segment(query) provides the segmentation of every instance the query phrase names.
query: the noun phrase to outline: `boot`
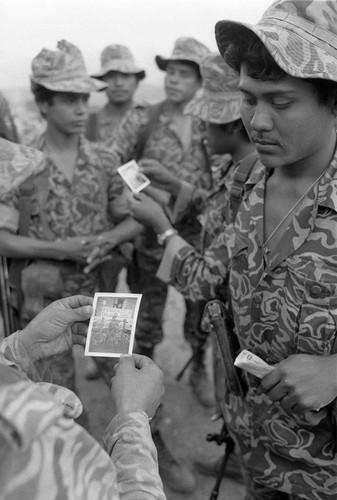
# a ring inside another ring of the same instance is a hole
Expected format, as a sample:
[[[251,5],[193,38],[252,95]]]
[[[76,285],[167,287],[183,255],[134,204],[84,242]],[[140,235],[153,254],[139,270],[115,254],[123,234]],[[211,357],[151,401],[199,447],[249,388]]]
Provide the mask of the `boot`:
[[[190,373],[189,382],[196,397],[201,405],[207,408],[214,407],[215,403],[214,389],[212,384],[208,376],[205,366],[205,350],[199,347],[193,348],[194,354],[194,359],[193,359]]]
[[[213,476],[217,477],[219,476],[223,459],[223,455],[218,458],[211,460],[205,460],[205,456],[200,456],[195,459],[194,462],[196,469],[202,474],[208,476]],[[243,483],[243,480],[239,460],[236,454],[232,453],[230,456],[226,465],[224,476],[233,480],[239,483]]]
[[[160,432],[157,430],[152,435],[153,440],[157,449],[158,456],[159,470],[160,475],[164,483],[172,489],[172,490],[183,493],[190,493],[195,489],[196,483],[194,476],[187,467],[175,459],[171,454],[161,436]]]

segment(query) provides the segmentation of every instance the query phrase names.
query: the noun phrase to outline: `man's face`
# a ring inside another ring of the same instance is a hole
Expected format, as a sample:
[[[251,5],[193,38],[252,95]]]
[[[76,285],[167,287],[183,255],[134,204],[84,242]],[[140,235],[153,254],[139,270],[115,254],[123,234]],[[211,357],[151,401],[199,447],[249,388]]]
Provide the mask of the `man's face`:
[[[239,85],[242,95],[241,116],[248,133],[256,149],[263,164],[268,167],[274,168],[292,165],[305,166],[310,159],[319,158],[332,136],[334,127],[333,103],[324,105],[319,103],[312,85],[305,81],[287,75],[283,80],[275,81],[254,79],[249,76],[243,64],[240,73],[240,81]]]
[[[184,105],[191,100],[201,85],[197,70],[191,66],[182,62],[173,61],[169,61],[166,68],[165,83],[165,89],[168,100],[176,104],[182,104]]]
[[[106,89],[106,93],[108,98],[111,103],[116,104],[123,104],[131,101],[137,88],[138,84],[138,77],[134,74],[127,74],[115,71],[109,71],[103,78],[104,82],[109,86]]]
[[[53,127],[66,135],[78,134],[84,132],[85,127],[88,114],[88,106],[89,94],[82,94],[62,92],[55,94],[52,104],[46,103],[42,103],[43,108],[43,112],[49,126]]]

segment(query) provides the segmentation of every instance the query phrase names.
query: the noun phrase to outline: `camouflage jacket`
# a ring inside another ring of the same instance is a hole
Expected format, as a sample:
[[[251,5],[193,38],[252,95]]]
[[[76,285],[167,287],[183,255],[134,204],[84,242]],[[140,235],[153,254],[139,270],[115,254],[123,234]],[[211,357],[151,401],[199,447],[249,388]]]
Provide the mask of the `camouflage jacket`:
[[[109,102],[100,109],[95,111],[92,111],[89,115],[87,123],[86,137],[90,140],[96,142],[103,142],[109,144],[111,144],[112,141],[117,128],[116,119],[113,115],[113,111],[110,106]],[[131,107],[136,106],[132,102]],[[120,121],[121,121],[123,117],[120,117]]]
[[[219,287],[229,278],[229,290],[236,332],[242,349],[250,350],[271,364],[276,364],[294,354],[308,354],[326,356],[331,355],[336,336],[337,312],[337,275],[336,258],[337,236],[337,153],[318,185],[312,188],[297,211],[275,250],[264,256],[262,248],[263,238],[264,195],[267,172],[261,163],[257,162],[246,183],[243,199],[234,224],[222,231],[202,256],[177,235],[169,240],[157,276],[171,283],[186,296],[195,300],[209,300],[218,297]],[[332,402],[317,413],[308,412],[304,415],[286,413],[278,403],[274,403],[262,393],[258,379],[247,375],[248,391],[243,400],[227,392],[224,396],[225,421],[241,449],[244,460],[256,482],[307,499],[324,500],[333,499],[336,492],[337,465],[336,456],[336,424]]]
[[[158,161],[165,167],[183,180],[206,188],[210,188],[210,173],[208,169],[208,163],[202,134],[199,127],[199,120],[191,117],[190,141],[189,145],[184,145],[174,123],[172,109],[169,102],[164,100],[158,121],[151,131],[144,146],[141,157]],[[141,140],[142,132],[150,120],[151,112],[151,105],[137,105],[126,114],[115,133],[109,144],[117,154],[122,164],[137,156],[137,146]],[[199,238],[200,226],[193,215],[181,221],[177,228],[191,243]],[[157,245],[155,238],[150,238],[145,235],[140,242],[140,251],[157,259],[162,257],[162,248]]]
[[[69,389],[43,382],[34,383],[27,377],[26,372],[38,382],[42,367],[31,363],[28,353],[23,351],[17,334],[13,334],[0,344],[0,457],[1,499],[31,499],[40,500],[62,498],[62,500],[165,500],[162,484],[158,471],[157,454],[151,436],[147,415],[143,411],[126,414],[117,414],[111,421],[105,432],[104,439],[105,451],[91,435],[72,420],[81,412],[81,405],[78,399]]]

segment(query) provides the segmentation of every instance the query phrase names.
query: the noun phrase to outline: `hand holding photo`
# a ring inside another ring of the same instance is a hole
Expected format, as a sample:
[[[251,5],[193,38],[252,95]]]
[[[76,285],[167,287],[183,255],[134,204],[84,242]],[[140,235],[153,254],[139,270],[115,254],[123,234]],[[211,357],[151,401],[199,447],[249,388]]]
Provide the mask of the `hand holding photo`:
[[[150,181],[139,169],[138,165],[135,160],[132,160],[127,163],[116,169],[120,175],[129,188],[134,192],[139,192],[149,185]]]
[[[259,378],[262,378],[269,373],[274,370],[274,367],[268,364],[258,356],[254,354],[247,350],[244,350],[239,353],[234,362],[234,365],[242,369],[243,369]]]
[[[89,325],[85,349],[85,355],[90,356],[119,357],[123,354],[132,354],[138,313],[142,294],[112,293],[96,293],[94,297],[93,308],[93,313]]]

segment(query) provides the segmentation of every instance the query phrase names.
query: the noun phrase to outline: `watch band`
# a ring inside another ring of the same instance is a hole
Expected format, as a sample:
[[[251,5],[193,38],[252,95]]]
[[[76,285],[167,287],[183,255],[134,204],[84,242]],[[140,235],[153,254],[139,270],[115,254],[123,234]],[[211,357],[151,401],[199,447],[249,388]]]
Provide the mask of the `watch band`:
[[[173,229],[174,228],[169,228],[164,232],[157,235],[157,240],[159,244],[159,245],[163,246],[168,238],[173,235],[177,234],[177,230]]]

